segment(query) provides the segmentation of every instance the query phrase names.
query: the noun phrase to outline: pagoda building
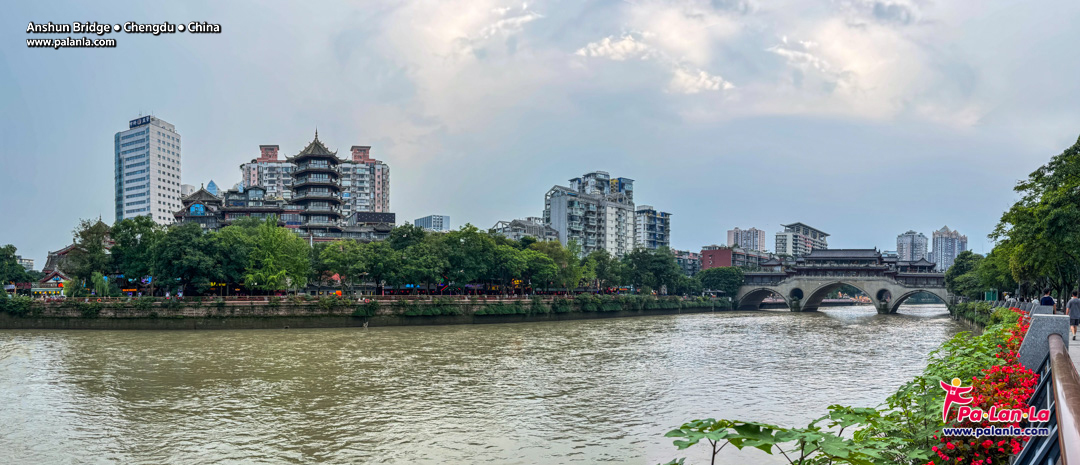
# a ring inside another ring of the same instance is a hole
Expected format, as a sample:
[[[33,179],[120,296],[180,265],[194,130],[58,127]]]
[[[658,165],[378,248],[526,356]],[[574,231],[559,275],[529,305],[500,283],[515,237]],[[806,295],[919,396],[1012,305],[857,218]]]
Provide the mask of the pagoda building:
[[[314,140],[295,156],[286,159],[295,166],[292,174],[292,204],[299,210],[300,222],[298,229],[301,235],[311,237],[340,237],[342,230],[341,197],[341,173],[339,165],[343,162],[319,140],[316,131]]]

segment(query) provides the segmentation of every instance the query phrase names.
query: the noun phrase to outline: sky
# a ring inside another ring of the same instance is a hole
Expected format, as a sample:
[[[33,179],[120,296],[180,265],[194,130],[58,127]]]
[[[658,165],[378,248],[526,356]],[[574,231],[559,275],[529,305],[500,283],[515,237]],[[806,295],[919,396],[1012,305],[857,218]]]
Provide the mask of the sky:
[[[1050,0],[1034,5],[1016,1],[844,0],[580,1],[390,0],[345,2],[218,1],[172,2],[21,2],[5,6],[0,37],[0,244],[11,243],[40,267],[48,252],[69,244],[79,218],[113,219],[113,135],[139,115],[152,114],[175,125],[182,138],[182,182],[197,186],[212,180],[226,188],[240,180],[239,165],[257,157],[259,144],[278,144],[285,155],[297,154],[315,135],[344,157],[352,145],[371,145],[372,155],[391,166],[391,207],[400,222],[432,214],[449,214],[454,228],[467,222],[485,229],[500,220],[542,215],[545,191],[596,169],[635,180],[635,201],[672,213],[672,248],[693,250],[725,242],[727,229],[756,227],[773,234],[785,223],[802,222],[830,233],[829,247],[895,249],[895,236],[911,229],[927,234],[946,225],[968,235],[970,248],[983,253],[993,247],[987,235],[1015,198],[1014,184],[1077,140],[1080,130],[1080,64],[1074,45],[1080,42],[1080,1]],[[86,34],[26,34],[27,23],[55,22],[146,23],[205,21],[221,25],[221,34],[109,34],[117,48],[51,50],[25,47],[25,40]]]

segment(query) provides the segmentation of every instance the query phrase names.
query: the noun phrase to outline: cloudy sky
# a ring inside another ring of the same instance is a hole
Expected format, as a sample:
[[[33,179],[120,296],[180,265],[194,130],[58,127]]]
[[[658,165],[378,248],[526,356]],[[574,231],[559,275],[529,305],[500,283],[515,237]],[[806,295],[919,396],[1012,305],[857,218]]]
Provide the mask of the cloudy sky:
[[[5,7],[0,34],[0,244],[12,243],[41,266],[47,253],[68,244],[78,218],[98,217],[113,222],[113,135],[139,114],[153,114],[176,125],[183,138],[183,182],[196,185],[213,180],[225,187],[239,181],[238,165],[257,156],[258,144],[277,144],[289,155],[301,150],[318,128],[321,139],[344,155],[351,145],[372,145],[372,155],[392,165],[391,207],[401,221],[436,213],[486,228],[502,219],[540,215],[546,189],[596,169],[636,180],[636,201],[673,213],[673,247],[692,250],[726,240],[726,230],[736,226],[778,231],[782,223],[802,221],[832,234],[830,246],[895,248],[895,236],[911,228],[927,234],[945,225],[967,234],[976,252],[990,248],[986,235],[1014,198],[1013,183],[1074,142],[1080,133],[1079,1],[1052,0],[1033,4],[1013,1],[831,0],[595,1],[395,0],[362,2],[192,2],[186,5],[154,2],[23,2]],[[24,39],[83,34],[26,34],[28,22],[210,22],[222,24],[222,34],[108,35],[119,43],[116,49],[28,49]]]

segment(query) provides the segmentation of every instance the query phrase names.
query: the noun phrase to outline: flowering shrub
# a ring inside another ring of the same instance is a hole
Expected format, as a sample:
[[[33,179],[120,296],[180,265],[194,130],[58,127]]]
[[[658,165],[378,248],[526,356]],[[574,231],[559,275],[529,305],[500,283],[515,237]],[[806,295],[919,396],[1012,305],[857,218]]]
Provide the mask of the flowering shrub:
[[[1007,337],[995,355],[1002,363],[982,370],[982,376],[971,377],[973,389],[971,406],[987,411],[994,406],[1000,409],[1026,409],[1028,400],[1033,393],[1039,376],[1018,362],[1018,350],[1029,325],[1024,319],[1022,311],[1013,308],[1017,314],[1017,324],[1007,330]],[[951,463],[976,465],[1007,464],[1009,455],[1019,453],[1027,437],[944,437],[939,434],[934,436],[941,444],[932,448],[941,462],[929,461],[926,465],[938,465],[942,463]],[[991,426],[1006,427],[1023,427],[1019,422],[1008,423],[1000,422],[991,424],[988,420],[976,421],[967,419],[954,423],[950,426],[964,428],[983,428]]]

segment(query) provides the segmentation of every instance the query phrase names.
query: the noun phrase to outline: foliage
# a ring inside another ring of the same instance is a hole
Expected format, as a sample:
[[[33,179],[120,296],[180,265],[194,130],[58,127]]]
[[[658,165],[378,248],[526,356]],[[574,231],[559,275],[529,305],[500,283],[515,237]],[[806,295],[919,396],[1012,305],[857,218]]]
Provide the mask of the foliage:
[[[300,237],[284,228],[278,227],[276,216],[271,215],[257,229],[245,279],[245,286],[266,290],[278,290],[290,288],[300,288],[305,286],[310,273],[310,260],[307,243]]]
[[[699,279],[705,289],[720,291],[726,296],[733,297],[737,294],[739,287],[744,283],[743,271],[737,267],[715,267],[700,271],[695,277]]]
[[[91,220],[83,219],[73,232],[74,240],[73,248],[67,253],[64,268],[68,275],[80,282],[88,281],[94,272],[105,273],[111,272],[113,267],[111,255],[108,250],[110,234],[110,227],[99,220]]]
[[[178,285],[186,289],[190,287],[199,293],[208,289],[211,281],[219,278],[219,270],[210,242],[200,226],[195,223],[185,223],[170,228],[155,242],[152,253],[151,273],[155,285],[165,289]]]
[[[622,259],[625,269],[625,280],[632,284],[637,288],[648,288],[662,290],[666,288],[667,292],[672,292],[678,280],[684,276],[671,250],[666,247],[653,250],[642,248],[636,248]]]
[[[149,216],[139,216],[132,218],[126,218],[119,221],[112,228],[110,236],[115,243],[110,250],[115,271],[131,280],[138,280],[151,274],[152,253],[156,242],[164,234],[164,230]]]
[[[32,298],[23,296],[16,296],[12,297],[0,296],[0,313],[6,313],[13,316],[22,317],[30,315],[38,304],[35,303]]]
[[[990,237],[999,242],[999,247],[1008,257],[1008,263],[1014,280],[1029,290],[1045,285],[1057,290],[1059,298],[1064,297],[1080,280],[1080,195],[1080,139],[1076,143],[1030,174],[1027,179],[1019,182],[1014,189],[1022,197],[1002,215],[999,223]]]
[[[945,280],[946,288],[950,293],[964,296],[975,299],[981,299],[984,288],[978,278],[976,270],[984,257],[969,251],[965,251],[958,254],[953,264],[945,273]]]
[[[32,278],[22,265],[17,262],[16,255],[17,250],[15,246],[8,244],[0,248],[0,283],[17,283],[30,282]]]
[[[988,304],[971,304],[968,311],[986,315],[989,320],[1002,322],[989,327],[979,336],[959,333],[932,353],[924,373],[902,386],[879,408],[859,408],[831,406],[827,415],[814,421],[807,428],[792,428],[735,420],[694,420],[667,434],[678,439],[673,443],[681,450],[704,441],[712,447],[713,457],[726,445],[733,444],[738,448],[755,447],[768,453],[779,452],[789,463],[810,464],[867,464],[926,463],[936,455],[947,463],[992,463],[978,461],[991,457],[993,463],[1008,463],[1007,456],[1020,448],[1018,438],[994,438],[990,441],[971,442],[970,438],[941,438],[942,426],[941,409],[944,393],[939,382],[956,378],[972,380],[977,405],[987,411],[992,404],[1022,408],[1035,382],[1034,375],[1016,363],[1017,352],[1027,327],[1019,324],[1019,311],[1014,309],[992,310]],[[842,434],[845,429],[851,433],[849,437]],[[974,426],[966,423],[952,426]]]

